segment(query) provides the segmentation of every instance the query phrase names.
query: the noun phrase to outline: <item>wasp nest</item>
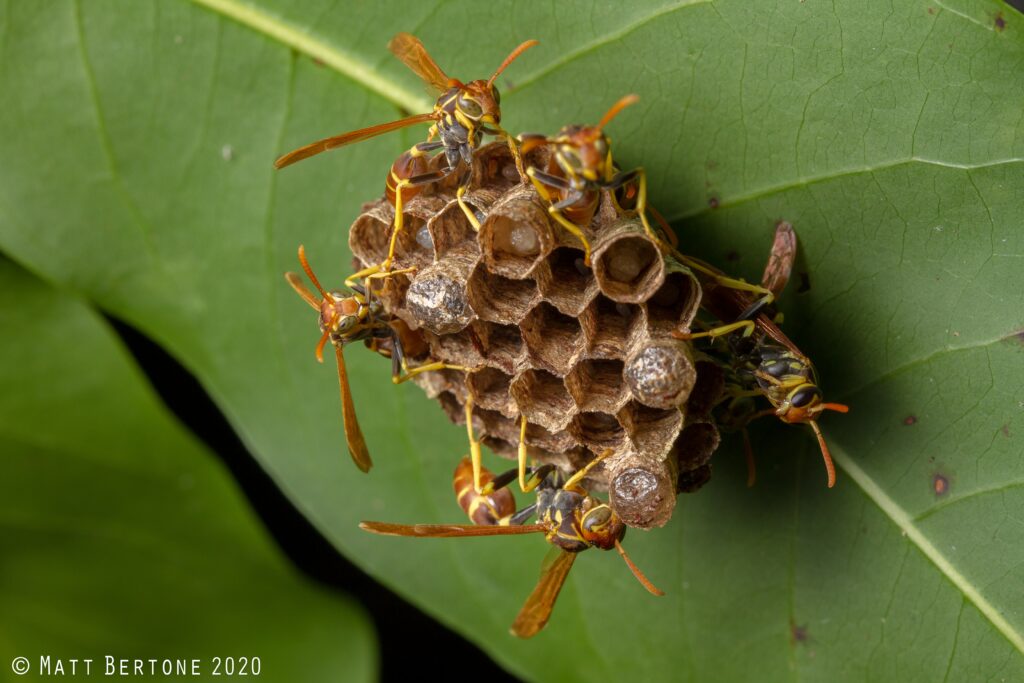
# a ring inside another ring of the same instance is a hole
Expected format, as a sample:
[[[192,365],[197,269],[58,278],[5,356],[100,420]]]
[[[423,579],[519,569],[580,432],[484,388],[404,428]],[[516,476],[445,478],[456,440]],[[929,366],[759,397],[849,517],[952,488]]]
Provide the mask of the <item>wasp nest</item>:
[[[690,345],[671,336],[671,331],[688,328],[700,304],[700,284],[686,267],[660,252],[634,214],[618,211],[612,196],[602,196],[597,214],[586,232],[592,246],[592,267],[585,266],[580,242],[549,216],[546,204],[529,184],[521,182],[507,147],[496,143],[478,150],[472,187],[465,199],[482,224],[476,233],[455,199],[452,183],[437,184],[406,203],[403,230],[398,239],[395,269],[416,267],[416,272],[389,277],[379,294],[387,310],[424,335],[432,359],[475,369],[469,372],[446,370],[423,374],[416,380],[455,422],[464,423],[466,398],[472,396],[474,425],[478,438],[498,454],[514,459],[519,441],[521,415],[527,419],[526,443],[531,457],[573,472],[610,447],[614,452],[587,478],[590,487],[609,491],[612,506],[628,525],[644,528],[664,525],[671,516],[677,492],[696,490],[710,478],[709,458],[718,444],[718,431],[707,415],[723,380],[715,364],[697,359]],[[367,205],[351,227],[349,243],[361,269],[385,260],[394,208],[383,199]],[[544,168],[546,150],[536,150],[525,162]]]

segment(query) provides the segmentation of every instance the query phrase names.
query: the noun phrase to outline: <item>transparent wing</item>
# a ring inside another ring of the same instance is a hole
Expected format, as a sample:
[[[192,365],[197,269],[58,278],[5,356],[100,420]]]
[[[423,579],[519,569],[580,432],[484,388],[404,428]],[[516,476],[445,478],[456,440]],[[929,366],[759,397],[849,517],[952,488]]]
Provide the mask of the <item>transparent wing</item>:
[[[537,634],[547,623],[556,600],[577,555],[554,547],[553,552],[559,553],[554,557],[546,557],[539,581],[519,612],[511,628],[512,635],[522,638],[528,638]]]

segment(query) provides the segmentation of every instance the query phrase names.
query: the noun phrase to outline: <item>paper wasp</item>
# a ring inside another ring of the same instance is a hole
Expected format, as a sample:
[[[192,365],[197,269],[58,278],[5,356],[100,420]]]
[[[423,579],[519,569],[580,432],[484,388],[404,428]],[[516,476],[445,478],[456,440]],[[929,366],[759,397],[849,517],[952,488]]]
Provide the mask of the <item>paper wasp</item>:
[[[406,359],[407,351],[417,355],[426,349],[425,342],[399,320],[388,316],[379,300],[373,300],[362,286],[354,285],[349,293],[338,290],[327,291],[323,288],[306,259],[304,246],[298,248],[298,257],[303,270],[319,293],[320,299],[304,285],[298,273],[286,272],[285,279],[308,304],[319,311],[318,321],[322,333],[315,351],[318,362],[323,362],[323,350],[328,340],[335,347],[342,408],[343,423],[349,452],[357,467],[366,473],[371,467],[372,462],[358,422],[350,390],[342,348],[349,343],[362,340],[370,348],[392,359],[392,381],[396,384],[404,382],[421,373],[444,369],[466,370],[462,367],[432,361],[410,369]],[[381,342],[390,342],[389,347],[380,346]]]
[[[627,555],[621,544],[627,528],[609,506],[586,492],[579,484],[593,466],[611,454],[610,448],[567,479],[551,464],[532,469],[527,490],[536,490],[536,502],[518,511],[514,511],[514,500],[506,487],[517,478],[518,471],[514,469],[495,477],[485,470],[484,479],[487,483],[480,493],[474,493],[470,461],[465,457],[455,471],[454,483],[460,505],[477,524],[473,525],[406,525],[366,521],[359,525],[364,530],[384,535],[424,537],[465,537],[543,533],[546,540],[554,546],[544,560],[539,581],[512,624],[511,633],[522,638],[529,638],[538,633],[547,623],[558,595],[578,553],[592,547],[617,550],[640,583],[652,594],[663,595],[643,574]],[[538,521],[533,524],[525,523],[535,514]],[[508,498],[496,499],[504,491]]]
[[[275,166],[279,169],[325,151],[365,140],[390,131],[421,123],[432,122],[426,141],[417,144],[398,157],[388,173],[385,192],[395,209],[394,224],[387,258],[384,262],[352,276],[346,280],[347,284],[373,273],[389,270],[394,257],[397,237],[403,226],[402,204],[418,194],[425,186],[446,178],[457,170],[463,161],[467,167],[472,165],[474,152],[479,146],[484,134],[495,135],[506,139],[519,169],[523,174],[521,159],[514,140],[500,125],[500,94],[494,81],[523,51],[539,43],[534,40],[524,42],[514,49],[488,80],[475,80],[465,83],[449,76],[438,66],[418,39],[408,33],[399,33],[388,44],[389,49],[439,95],[433,111],[319,140],[288,153],[276,160]],[[480,227],[479,221],[464,199],[471,177],[468,168],[457,189],[457,199],[467,218],[477,231]],[[442,150],[446,163],[445,167],[432,171],[428,170],[428,154]]]
[[[753,461],[745,425],[758,417],[772,415],[789,424],[808,423],[816,435],[827,472],[828,488],[835,485],[835,471],[829,450],[816,419],[825,410],[847,413],[849,409],[847,405],[824,402],[814,365],[775,323],[764,300],[753,300],[749,294],[730,287],[723,287],[712,277],[701,277],[704,290],[702,306],[725,324],[703,332],[673,334],[679,338],[690,339],[728,335],[732,365],[739,384],[730,391],[733,401],[747,397],[764,396],[773,407],[741,418],[745,447],[753,478]],[[762,285],[775,295],[780,294],[788,281],[796,255],[797,239],[791,224],[781,220],[777,225],[771,254],[762,278]]]
[[[671,250],[678,260],[692,269],[714,278],[717,284],[761,295],[766,304],[774,299],[771,290],[728,277],[722,272],[676,250],[675,234],[654,209],[647,204],[646,173],[642,167],[626,172],[620,171],[613,161],[610,140],[602,130],[620,111],[640,100],[637,95],[631,94],[621,98],[607,111],[596,126],[571,125],[562,128],[554,138],[531,134],[520,135],[522,155],[538,147],[549,146],[552,150],[547,169],[527,168],[527,173],[539,194],[549,205],[549,212],[563,227],[580,240],[584,248],[584,263],[589,266],[591,247],[582,229],[589,225],[597,209],[601,190],[610,190],[621,208],[632,208],[636,212],[649,236],[664,250]],[[648,209],[656,215],[669,244],[651,227],[647,217]]]

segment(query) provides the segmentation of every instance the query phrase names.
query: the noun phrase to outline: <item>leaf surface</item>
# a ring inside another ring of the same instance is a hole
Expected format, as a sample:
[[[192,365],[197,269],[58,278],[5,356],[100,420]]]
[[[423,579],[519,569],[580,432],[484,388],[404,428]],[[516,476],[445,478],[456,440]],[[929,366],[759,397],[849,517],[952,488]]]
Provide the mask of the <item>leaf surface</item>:
[[[70,295],[54,290],[5,259],[0,259],[0,358],[0,451],[4,474],[0,483],[0,594],[4,606],[0,634],[0,656],[7,666],[16,657],[27,657],[32,681],[54,676],[138,675],[135,661],[142,660],[143,675],[187,680],[191,677],[246,676],[275,681],[374,680],[377,650],[371,625],[359,607],[335,593],[314,586],[287,566],[222,466],[166,412],[107,324],[89,307]]]

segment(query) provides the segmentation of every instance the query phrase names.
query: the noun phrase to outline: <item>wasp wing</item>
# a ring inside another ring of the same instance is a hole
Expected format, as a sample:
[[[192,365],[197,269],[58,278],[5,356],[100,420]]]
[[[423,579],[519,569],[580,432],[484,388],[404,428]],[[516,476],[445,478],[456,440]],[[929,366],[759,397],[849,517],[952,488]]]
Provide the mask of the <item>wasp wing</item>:
[[[343,353],[340,346],[335,346],[342,408],[344,431],[349,452],[356,466],[363,472],[368,472],[372,466],[372,462],[357,417],[353,400],[351,395]]]
[[[299,275],[293,272],[286,272],[285,277],[287,281],[298,294],[312,307],[319,310],[321,306],[320,301],[305,285],[302,281]]]
[[[539,581],[521,609],[511,627],[511,634],[521,638],[529,638],[537,634],[547,623],[556,600],[577,555],[554,547],[545,560]],[[553,558],[551,553],[558,553]]]
[[[771,291],[775,297],[779,297],[790,277],[796,256],[797,250],[797,239],[796,234],[791,224],[781,220],[776,226],[776,230],[770,254],[762,279],[762,286]]]
[[[306,145],[281,156],[274,162],[275,168],[280,169],[323,152],[339,147],[355,143],[395,130],[417,124],[435,120],[435,114],[431,112],[412,116],[398,120],[361,129],[336,136],[326,138]]]
[[[448,90],[450,79],[431,57],[419,39],[407,33],[399,33],[390,41],[388,46],[389,50],[421,78],[425,82],[439,93]]]

